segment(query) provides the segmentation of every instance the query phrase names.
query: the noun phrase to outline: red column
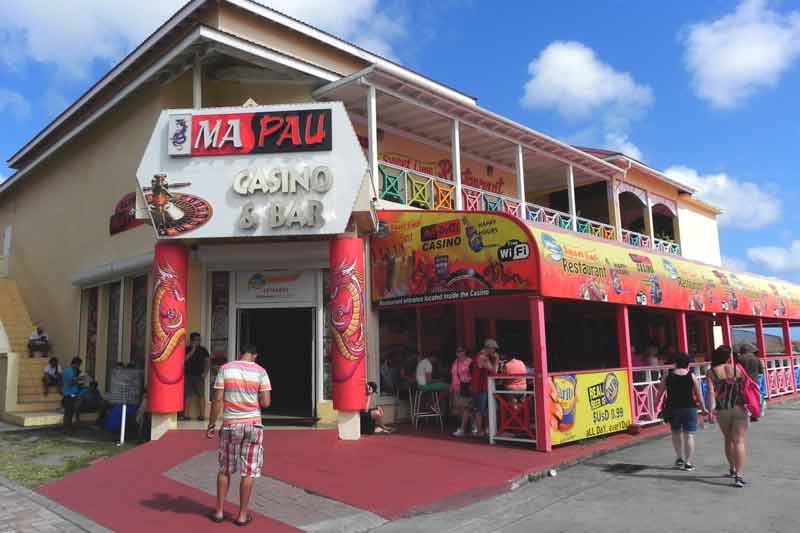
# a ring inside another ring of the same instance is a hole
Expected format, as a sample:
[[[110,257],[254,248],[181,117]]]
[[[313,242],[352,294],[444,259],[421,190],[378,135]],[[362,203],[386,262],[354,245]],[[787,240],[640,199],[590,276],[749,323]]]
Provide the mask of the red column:
[[[733,348],[732,343],[731,325],[730,320],[730,316],[726,314],[722,314],[720,318],[720,324],[722,328],[723,344]]]
[[[767,372],[768,366],[765,341],[764,337],[763,320],[760,316],[755,319],[756,345],[764,370],[764,378],[766,383],[767,397],[769,398],[771,394],[769,383],[769,376]]]
[[[529,312],[531,331],[531,344],[533,356],[536,439],[537,450],[551,452],[552,446],[549,422],[550,418],[550,381],[548,372],[544,304],[542,299],[529,299]]]
[[[333,340],[332,354],[333,405],[336,410],[354,412],[366,409],[366,320],[364,254],[362,239],[355,237],[340,237],[331,241],[330,250],[330,322],[328,326]]]
[[[628,308],[625,304],[616,306],[616,318],[618,343],[620,358],[620,367],[625,368],[627,373],[629,394],[628,395],[631,406],[630,406],[634,425],[637,421],[637,416],[635,412],[635,396],[633,383],[632,364],[632,354],[630,338],[629,317]]]
[[[186,304],[188,251],[182,244],[170,242],[158,242],[155,247],[153,266],[153,294],[151,314],[151,342],[150,361],[148,373],[148,408],[150,412],[164,414],[181,412],[184,407],[184,364],[186,335]]]
[[[688,335],[686,314],[683,310],[677,313],[676,318],[677,346],[678,352],[689,353]]]
[[[794,364],[792,342],[790,324],[788,320],[783,320],[781,321],[784,344],[784,354],[789,358],[790,364],[790,369],[791,373],[787,380],[788,384],[793,385],[791,389],[796,390],[796,385],[794,381]]]

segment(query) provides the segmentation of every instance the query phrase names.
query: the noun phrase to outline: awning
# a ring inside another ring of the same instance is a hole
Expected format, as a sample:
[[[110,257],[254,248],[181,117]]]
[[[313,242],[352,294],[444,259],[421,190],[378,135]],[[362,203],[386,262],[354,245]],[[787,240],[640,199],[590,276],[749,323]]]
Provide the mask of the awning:
[[[560,230],[549,226],[525,223],[513,217],[499,213],[408,211],[380,211],[379,230],[372,240],[373,299],[379,306],[424,304],[527,292],[545,297],[608,302],[664,309],[726,313],[736,315],[800,319],[800,287],[784,281],[730,270]]]

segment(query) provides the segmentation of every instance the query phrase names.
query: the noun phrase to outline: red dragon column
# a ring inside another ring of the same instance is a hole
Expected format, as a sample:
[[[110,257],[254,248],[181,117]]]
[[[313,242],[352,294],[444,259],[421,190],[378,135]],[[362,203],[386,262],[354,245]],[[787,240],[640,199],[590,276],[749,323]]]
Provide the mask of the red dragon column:
[[[339,413],[339,433],[341,439],[357,439],[360,435],[358,413],[366,407],[366,378],[365,283],[363,241],[357,237],[342,237],[331,241],[330,252],[330,300],[329,304],[330,318],[329,328],[333,340],[332,349],[333,406]]]
[[[148,380],[148,404],[150,413],[170,414],[182,411],[184,406],[184,363],[186,336],[186,302],[188,250],[180,244],[165,242],[156,243],[153,265],[153,294],[151,316],[151,347]]]

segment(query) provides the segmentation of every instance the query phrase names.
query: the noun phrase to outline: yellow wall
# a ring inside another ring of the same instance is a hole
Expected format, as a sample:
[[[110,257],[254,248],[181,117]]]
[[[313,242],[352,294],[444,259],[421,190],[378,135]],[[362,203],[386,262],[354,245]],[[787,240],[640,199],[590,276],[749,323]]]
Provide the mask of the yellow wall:
[[[383,136],[379,143],[379,159],[391,163],[446,179],[452,179],[452,162],[450,149],[417,141],[401,135],[384,131]],[[517,194],[516,177],[514,173],[494,165],[492,175],[488,175],[487,164],[462,155],[462,185],[483,189],[493,193],[515,198]],[[365,145],[367,136],[366,125],[355,121],[354,128]],[[380,108],[377,114],[380,118]]]
[[[78,349],[76,322],[80,307],[80,291],[72,286],[71,279],[74,275],[113,261],[152,252],[154,241],[153,229],[145,225],[113,236],[109,236],[109,218],[118,200],[135,188],[135,172],[160,111],[166,107],[184,107],[191,104],[191,73],[165,86],[152,83],[139,90],[22,179],[20,184],[0,198],[0,227],[11,224],[13,228],[11,263],[11,275],[18,283],[33,320],[42,324],[49,334],[57,354],[64,359]],[[99,345],[98,358],[104,357],[105,345]]]

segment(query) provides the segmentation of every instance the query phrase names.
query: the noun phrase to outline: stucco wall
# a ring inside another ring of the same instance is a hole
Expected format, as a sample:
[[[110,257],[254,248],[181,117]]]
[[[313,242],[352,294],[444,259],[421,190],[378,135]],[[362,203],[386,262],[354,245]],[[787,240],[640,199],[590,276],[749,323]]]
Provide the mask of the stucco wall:
[[[118,200],[134,189],[136,169],[161,108],[191,106],[191,72],[165,86],[153,83],[143,87],[22,179],[19,185],[0,198],[0,227],[13,226],[10,274],[18,283],[33,320],[42,324],[49,334],[57,354],[64,359],[78,351],[78,319],[80,307],[80,291],[70,283],[74,275],[110,262],[152,252],[154,240],[153,229],[145,225],[113,236],[109,235],[109,218]],[[105,345],[98,344],[98,359],[104,357]]]
[[[685,258],[715,265],[721,265],[721,256],[718,227],[715,216],[704,212],[693,206],[683,203],[678,203],[679,228],[682,251]]]

